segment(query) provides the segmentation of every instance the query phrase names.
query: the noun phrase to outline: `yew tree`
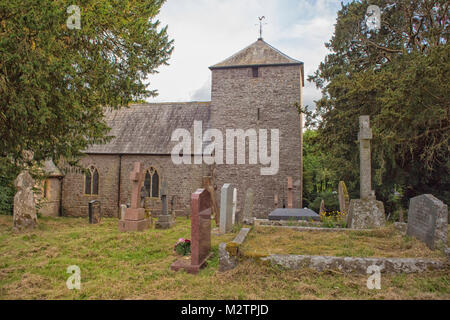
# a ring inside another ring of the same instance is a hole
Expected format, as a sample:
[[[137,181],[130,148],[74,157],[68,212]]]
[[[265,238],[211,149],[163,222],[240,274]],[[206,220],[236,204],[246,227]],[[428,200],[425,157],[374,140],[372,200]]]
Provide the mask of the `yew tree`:
[[[108,129],[103,119],[105,109],[127,106],[130,102],[156,95],[156,91],[149,89],[147,77],[156,72],[157,67],[167,63],[173,48],[172,42],[167,36],[167,26],[163,27],[157,17],[164,0],[80,0],[74,1],[52,0],[0,0],[0,156],[3,164],[8,163],[20,164],[27,160],[22,151],[34,153],[34,161],[40,161],[46,158],[76,160],[90,143],[105,141]],[[79,28],[76,28],[76,10],[67,10],[73,4],[79,8]]]
[[[359,190],[359,147],[357,136],[360,115],[370,115],[374,136],[372,143],[372,160],[374,183],[378,198],[388,202],[394,190],[402,192],[405,205],[410,197],[423,193],[432,193],[448,204],[450,197],[450,159],[449,144],[450,122],[450,91],[449,2],[444,0],[369,0],[350,3],[342,6],[338,16],[333,37],[326,45],[330,52],[314,74],[308,78],[323,92],[309,123],[318,129],[317,142],[333,159],[329,166],[337,173],[339,180],[344,180],[352,191]],[[367,12],[369,5],[377,5],[381,11],[381,28],[377,29],[366,23],[368,17]]]

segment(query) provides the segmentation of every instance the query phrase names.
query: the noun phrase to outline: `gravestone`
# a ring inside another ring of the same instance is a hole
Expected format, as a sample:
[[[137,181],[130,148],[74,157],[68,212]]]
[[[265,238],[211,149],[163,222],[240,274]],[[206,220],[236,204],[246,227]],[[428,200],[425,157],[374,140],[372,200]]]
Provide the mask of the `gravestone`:
[[[448,237],[448,206],[432,195],[426,194],[411,199],[408,214],[407,235],[413,236],[422,241],[432,250],[438,248],[440,244],[446,246]]]
[[[121,205],[120,206],[120,217],[119,215],[120,220],[125,220],[125,216],[127,207],[127,205],[123,204]]]
[[[325,212],[326,212],[325,204],[324,200],[322,200],[320,205],[319,214],[321,214]]]
[[[232,225],[234,226],[236,221],[236,217],[237,203],[237,188],[234,188],[233,193],[233,201],[232,218]]]
[[[130,208],[127,208],[125,214],[125,219],[120,221],[118,225],[119,232],[129,232],[142,231],[147,230],[150,224],[148,219],[146,219],[146,213],[144,208],[140,207],[141,203],[140,194],[144,178],[143,163],[135,162],[133,170],[130,175],[131,185],[132,186],[131,195]]]
[[[203,188],[210,192],[211,198],[212,213],[214,217],[216,224],[219,225],[220,223],[220,213],[219,209],[217,205],[215,188],[212,184],[213,178],[210,176],[204,176],[203,179]]]
[[[37,211],[35,201],[35,197],[32,189],[34,185],[34,181],[28,171],[24,171],[17,177],[15,181],[15,185],[17,189],[14,199],[13,226],[13,231],[21,231],[30,230],[34,229],[37,225]]]
[[[221,190],[220,211],[220,221],[219,230],[221,234],[223,234],[231,232],[233,226],[232,222],[233,190],[231,184],[224,184]]]
[[[197,274],[199,270],[205,266],[208,259],[211,255],[210,248],[211,250],[211,195],[206,189],[198,189],[191,197],[191,257],[190,262],[184,259],[180,259],[176,261],[171,265],[171,269],[177,271],[183,269],[192,274]]]
[[[293,181],[292,177],[288,177],[288,197],[287,195],[288,203],[288,208],[291,209],[293,208]]]
[[[338,192],[339,200],[340,212],[347,214],[349,207],[349,196],[345,183],[342,181],[340,181],[339,184]]]
[[[354,229],[367,229],[384,227],[386,222],[384,207],[383,203],[379,201],[376,201],[375,194],[371,186],[371,156],[370,141],[373,137],[372,131],[370,127],[370,116],[360,116],[360,130],[358,136],[360,143],[360,199],[351,200],[347,216],[347,227]]]
[[[161,190],[162,212],[162,214],[158,217],[158,221],[155,225],[156,230],[157,229],[168,229],[175,225],[175,221],[172,214],[169,214],[168,209],[168,198],[167,200],[168,191],[167,184],[164,180],[162,183]]]
[[[270,221],[276,221],[292,221],[290,220],[299,221],[303,220],[306,221],[314,220],[312,221],[320,221],[320,216],[315,212],[309,209],[286,209],[278,208],[271,212],[268,217]]]
[[[246,224],[253,224],[254,220],[253,215],[254,195],[253,189],[249,188],[246,193],[245,202],[244,201],[243,219],[243,223]]]
[[[89,202],[88,208],[89,212],[89,223],[92,224],[98,224],[101,222],[102,216],[101,209],[101,205],[100,201],[96,200],[92,200],[94,201]]]

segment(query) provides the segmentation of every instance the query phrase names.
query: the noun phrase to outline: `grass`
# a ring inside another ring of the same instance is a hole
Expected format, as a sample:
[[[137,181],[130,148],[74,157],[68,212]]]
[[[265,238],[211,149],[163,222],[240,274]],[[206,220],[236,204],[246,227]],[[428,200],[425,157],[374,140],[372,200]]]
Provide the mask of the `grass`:
[[[117,232],[117,219],[106,219],[99,225],[93,226],[88,224],[86,219],[58,218],[40,218],[38,230],[23,234],[12,233],[12,216],[0,216],[0,299],[219,299],[223,300],[244,299],[405,299],[450,299],[448,270],[431,272],[419,275],[382,275],[382,291],[369,291],[366,286],[367,277],[334,273],[319,273],[311,270],[289,271],[245,260],[234,270],[224,273],[218,273],[218,243],[232,240],[235,234],[220,236],[212,234],[212,250],[214,254],[207,267],[196,276],[170,270],[170,264],[177,259],[172,248],[180,236],[190,238],[189,220],[179,217],[176,227],[169,230],[150,229],[142,233],[125,234]],[[66,273],[67,267],[75,264],[81,268],[81,291],[66,289],[66,280],[70,275]],[[267,235],[261,234],[261,244]],[[253,230],[248,236],[253,237]]]
[[[395,230],[392,225],[386,228],[372,231],[325,232],[315,231],[300,232],[292,229],[268,227],[256,227],[249,235],[246,241],[241,248],[243,252],[260,255],[279,254],[316,255],[333,256],[366,257],[384,257],[417,258],[446,259],[444,252],[439,250],[432,251],[423,243],[417,239],[406,236]]]

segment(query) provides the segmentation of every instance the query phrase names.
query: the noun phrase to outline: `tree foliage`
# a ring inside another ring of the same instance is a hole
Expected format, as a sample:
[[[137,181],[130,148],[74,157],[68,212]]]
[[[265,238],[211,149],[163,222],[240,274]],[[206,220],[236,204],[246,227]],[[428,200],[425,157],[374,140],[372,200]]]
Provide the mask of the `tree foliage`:
[[[19,167],[29,167],[51,157],[56,161],[63,158],[75,164],[89,144],[106,142],[109,129],[103,120],[105,108],[117,109],[137,100],[156,95],[156,91],[147,89],[147,76],[156,73],[157,67],[167,63],[173,49],[173,42],[168,38],[167,27],[161,27],[157,15],[165,0],[80,0],[76,2],[63,0],[0,0],[0,176],[3,182],[0,194],[0,209],[10,208],[11,182]],[[80,7],[81,29],[69,28],[66,22],[72,13],[66,11],[73,3]],[[33,161],[28,157],[29,153],[33,154]]]
[[[372,164],[375,188],[379,198],[386,201],[396,188],[405,191],[404,200],[421,193],[431,193],[448,203],[450,184],[449,175],[450,89],[449,6],[449,2],[442,0],[371,0],[344,4],[339,12],[334,34],[327,47],[330,51],[313,76],[308,77],[323,92],[312,117],[308,117],[308,124],[318,128],[318,142],[333,158],[329,167],[338,174],[338,180],[345,180],[351,192],[359,189],[359,145],[356,141],[360,115],[370,115],[374,136],[372,143]],[[369,29],[365,22],[368,5],[379,5],[382,12],[380,30]]]
[[[81,11],[81,30],[68,28],[66,22],[70,15],[66,10],[74,1],[52,0],[0,0],[0,155],[20,164],[26,161],[22,150],[33,152],[35,161],[51,158],[57,160],[63,157],[70,160],[77,159],[89,144],[106,141],[107,127],[103,120],[105,108],[120,108],[132,101],[155,95],[155,91],[147,89],[145,82],[148,76],[156,72],[157,67],[168,62],[173,46],[167,35],[167,27],[162,27],[156,17],[164,0],[81,0],[76,2]]]

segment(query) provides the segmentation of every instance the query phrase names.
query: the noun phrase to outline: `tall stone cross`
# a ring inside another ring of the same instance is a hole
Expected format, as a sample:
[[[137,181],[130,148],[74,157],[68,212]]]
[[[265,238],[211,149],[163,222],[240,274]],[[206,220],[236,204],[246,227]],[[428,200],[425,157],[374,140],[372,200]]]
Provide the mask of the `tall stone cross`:
[[[140,193],[142,184],[144,179],[144,175],[143,164],[139,162],[135,162],[133,170],[130,175],[130,179],[132,184],[131,199],[131,204],[130,204],[132,209],[136,209],[140,208]]]
[[[373,190],[372,192],[371,169],[371,141],[373,137],[372,131],[370,127],[370,116],[360,116],[359,124],[360,130],[358,135],[358,139],[360,143],[360,195],[361,199],[366,200],[375,200],[375,195]]]

